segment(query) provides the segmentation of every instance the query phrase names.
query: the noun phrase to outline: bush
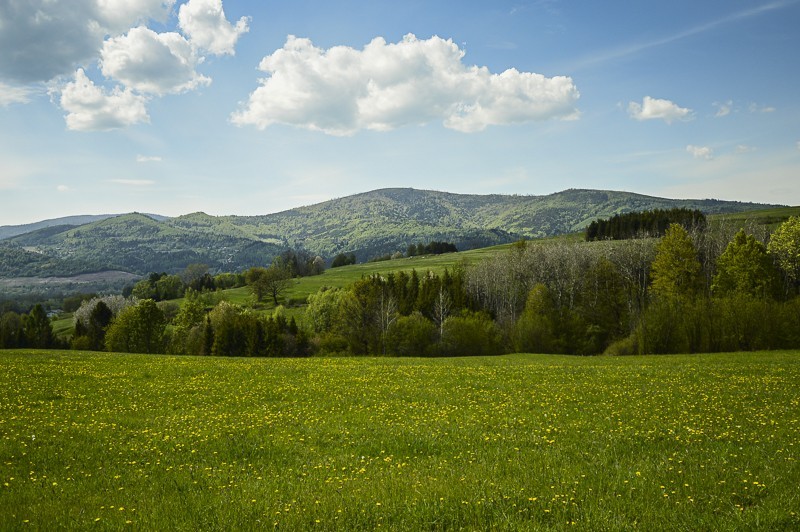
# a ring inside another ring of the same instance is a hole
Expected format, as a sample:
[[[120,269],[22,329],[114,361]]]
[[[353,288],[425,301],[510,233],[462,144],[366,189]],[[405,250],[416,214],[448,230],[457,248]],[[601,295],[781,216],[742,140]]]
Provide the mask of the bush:
[[[466,311],[460,316],[447,318],[443,325],[443,333],[438,353],[445,356],[485,356],[498,355],[502,353],[502,347],[501,336],[495,323],[487,314]]]
[[[431,353],[432,348],[436,340],[436,326],[418,311],[408,316],[402,316],[390,326],[386,339],[386,349],[388,353],[401,356],[425,356]]]

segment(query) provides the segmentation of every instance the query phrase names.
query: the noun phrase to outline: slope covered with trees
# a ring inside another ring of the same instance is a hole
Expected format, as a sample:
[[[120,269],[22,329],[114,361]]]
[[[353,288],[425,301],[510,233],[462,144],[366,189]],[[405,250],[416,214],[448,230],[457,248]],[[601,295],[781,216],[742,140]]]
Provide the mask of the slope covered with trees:
[[[82,225],[56,224],[3,240],[0,263],[2,277],[55,276],[106,270],[118,270],[144,275],[153,272],[174,273],[193,263],[205,263],[215,272],[234,272],[271,263],[274,257],[289,249],[305,250],[313,256],[318,255],[329,262],[340,253],[352,254],[361,262],[377,256],[406,251],[411,244],[438,241],[452,243],[459,251],[515,241],[521,238],[535,238],[574,232],[582,229],[595,219],[633,211],[676,208],[697,209],[706,214],[740,212],[757,206],[753,204],[712,200],[673,200],[620,192],[581,190],[570,190],[546,196],[469,195],[409,189],[384,189],[263,216],[214,216],[198,213],[167,219],[136,213],[103,219]]]

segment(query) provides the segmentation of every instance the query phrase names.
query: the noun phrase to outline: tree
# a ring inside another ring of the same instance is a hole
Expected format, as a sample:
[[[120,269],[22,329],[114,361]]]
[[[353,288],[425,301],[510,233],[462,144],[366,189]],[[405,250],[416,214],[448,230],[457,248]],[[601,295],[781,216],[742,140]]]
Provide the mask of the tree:
[[[514,350],[520,352],[545,353],[557,353],[562,351],[561,347],[556,344],[556,329],[557,313],[552,295],[547,287],[543,284],[538,284],[529,292],[524,311],[514,327],[513,340]]]
[[[444,332],[439,349],[441,354],[445,356],[484,356],[497,355],[502,352],[501,336],[494,321],[486,313],[471,313],[465,311],[462,315],[449,317],[444,323]]]
[[[444,323],[451,313],[452,307],[452,299],[444,286],[440,284],[437,296],[433,305],[433,318],[438,330],[440,340],[442,336],[444,328]]]
[[[356,256],[352,253],[349,254],[341,253],[336,255],[331,264],[331,268],[335,268],[348,265],[356,264]]]
[[[787,291],[797,290],[800,285],[800,216],[792,216],[777,229],[772,235],[767,247],[768,251],[775,259],[779,267],[782,271],[787,282]]]
[[[137,353],[156,353],[163,352],[164,334],[166,324],[163,313],[152,299],[147,299],[125,309],[117,315],[106,332],[106,348],[110,351]]]
[[[287,268],[273,265],[269,268],[257,267],[250,268],[245,275],[246,282],[250,287],[257,301],[261,301],[268,296],[272,298],[273,302],[276,306],[279,304],[278,299],[291,285],[291,274]]]
[[[22,318],[17,312],[9,311],[2,314],[0,321],[0,348],[14,348],[23,347],[24,341],[24,331]]]
[[[747,235],[744,230],[740,230],[729,244],[717,261],[717,272],[712,281],[712,293],[717,296],[723,296],[734,293],[756,297],[772,297],[775,293],[778,281],[777,272],[773,262],[767,253],[766,247],[752,235]]]
[[[113,318],[113,313],[109,307],[103,302],[99,301],[92,311],[89,319],[89,323],[86,330],[89,341],[89,348],[93,350],[103,350],[105,346],[105,337],[107,328],[110,324]]]
[[[178,275],[184,285],[189,285],[201,279],[203,276],[208,274],[209,270],[208,265],[200,263],[194,263],[186,266],[186,268],[181,272]]]
[[[386,338],[386,351],[392,354],[402,356],[423,356],[429,353],[436,340],[436,326],[419,312],[415,312],[408,316],[401,316],[391,325]]]
[[[691,297],[696,295],[702,283],[701,274],[701,265],[698,259],[696,249],[686,229],[677,224],[671,224],[656,248],[656,254],[651,267],[652,291],[657,296],[671,299]]]
[[[169,352],[176,354],[208,354],[203,352],[203,336],[205,332],[201,330],[207,314],[206,310],[209,305],[208,298],[192,290],[188,290],[183,303],[173,321],[172,333]]]
[[[36,304],[28,315],[24,319],[24,324],[26,343],[29,347],[36,348],[47,348],[53,345],[54,339],[51,322],[41,304]]]

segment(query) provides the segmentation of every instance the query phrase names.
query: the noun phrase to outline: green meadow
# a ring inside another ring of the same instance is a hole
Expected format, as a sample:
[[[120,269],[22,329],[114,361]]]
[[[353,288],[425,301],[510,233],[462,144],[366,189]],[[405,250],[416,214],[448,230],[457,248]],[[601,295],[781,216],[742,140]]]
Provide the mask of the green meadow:
[[[168,530],[318,529],[323,530],[798,530],[800,523],[800,352],[781,352],[633,357],[585,357],[518,355],[489,358],[422,359],[386,358],[231,359],[18,350],[0,352],[0,528],[7,530],[101,529]]]

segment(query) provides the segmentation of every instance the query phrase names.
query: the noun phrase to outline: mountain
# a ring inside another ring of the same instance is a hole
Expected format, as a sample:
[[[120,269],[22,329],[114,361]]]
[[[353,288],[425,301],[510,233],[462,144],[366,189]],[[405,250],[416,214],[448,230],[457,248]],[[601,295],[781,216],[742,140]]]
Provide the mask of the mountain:
[[[57,226],[78,226],[113,217],[118,216],[113,214],[105,214],[101,215],[82,215],[56,218],[28,224],[18,225],[0,226],[0,240],[2,240],[46,228]],[[163,220],[167,217],[149,214],[150,217],[157,220]]]
[[[74,219],[64,219],[0,241],[0,277],[73,275],[91,271],[117,270],[143,275],[155,271],[177,272],[192,263],[207,263],[214,271],[240,271],[250,266],[267,264],[284,249],[300,247],[329,259],[341,252],[354,252],[360,260],[395,251],[404,251],[410,243],[426,243],[435,240],[453,242],[460,250],[578,231],[597,218],[606,218],[615,214],[649,209],[681,207],[699,209],[708,214],[733,213],[766,207],[762,204],[712,200],[675,200],[614,191],[569,190],[545,196],[491,195],[468,195],[400,188],[377,190],[263,216],[211,216],[203,213],[167,218],[136,213],[104,218],[73,226]]]

